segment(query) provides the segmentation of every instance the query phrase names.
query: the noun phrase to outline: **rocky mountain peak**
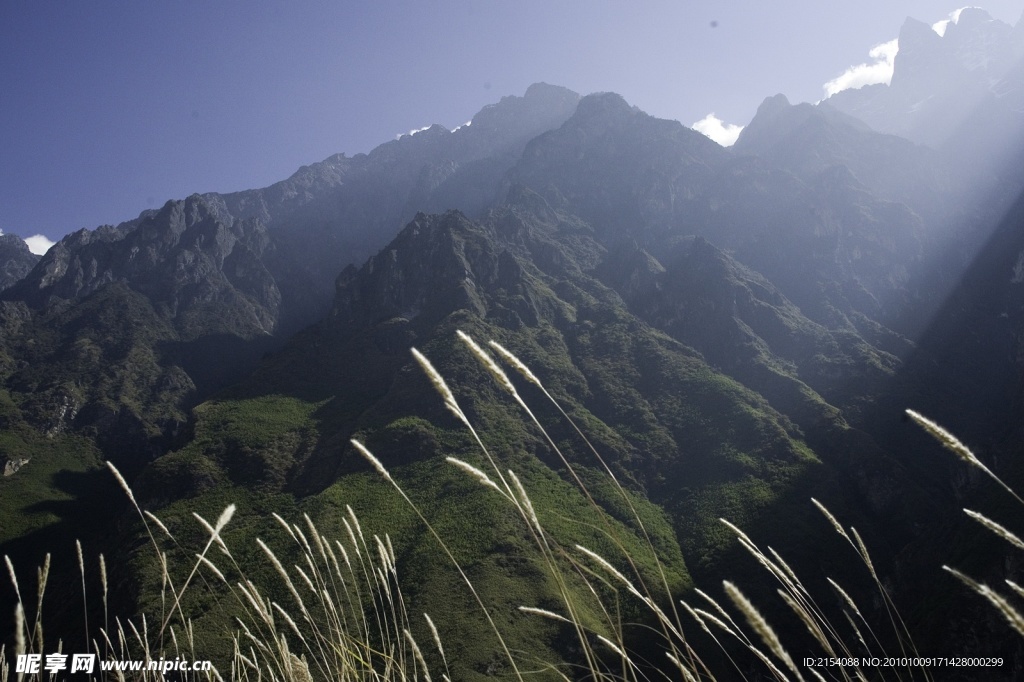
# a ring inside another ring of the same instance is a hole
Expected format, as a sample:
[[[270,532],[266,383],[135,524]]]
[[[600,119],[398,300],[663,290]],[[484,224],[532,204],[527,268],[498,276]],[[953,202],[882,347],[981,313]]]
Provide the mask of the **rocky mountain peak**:
[[[947,24],[941,37],[926,23],[909,17],[904,23],[898,37],[899,46],[890,83],[840,91],[826,100],[829,106],[861,119],[876,130],[899,135],[936,148],[945,147],[969,154],[980,145],[986,149],[980,156],[997,152],[1001,144],[985,138],[992,130],[1019,126],[1021,93],[1024,89],[1024,73],[1018,63],[1024,55],[1024,34],[978,8],[965,8]]]
[[[29,275],[4,295],[42,309],[55,299],[76,300],[87,296],[116,281],[148,297],[191,338],[211,333],[237,333],[244,338],[269,333],[275,328],[281,295],[260,258],[270,245],[265,226],[254,220],[224,222],[213,207],[200,195],[193,195],[183,200],[167,202],[161,209],[132,224],[73,232],[52,248]],[[238,315],[226,315],[225,310],[238,306]],[[212,311],[219,305],[225,306],[219,315]]]
[[[766,97],[757,110],[755,117],[769,117],[786,110],[792,105],[784,94],[779,93],[773,96]]]
[[[453,310],[452,306],[476,309],[481,307],[476,291],[476,277],[483,276],[497,264],[488,238],[459,211],[450,211],[441,215],[418,214],[399,234],[386,249],[372,258],[360,269],[348,268],[338,278],[338,291],[332,317],[344,329],[374,325],[390,319],[399,319],[409,322],[423,316],[433,322]]]
[[[514,96],[503,97],[498,103],[486,106],[472,118],[472,125],[481,128],[512,125],[521,126],[537,122],[541,119],[567,117],[573,113],[580,99],[580,95],[569,89],[541,82],[530,85],[522,97]]]
[[[640,112],[629,105],[621,95],[610,93],[595,93],[582,98],[579,103],[574,117],[577,122],[591,121],[601,119],[609,122],[626,123]]]
[[[40,257],[32,253],[24,240],[15,235],[0,234],[0,290],[7,288],[26,276],[38,261]]]
[[[939,36],[928,24],[909,17],[904,23],[899,35],[899,51],[896,56],[890,87],[895,90],[901,90],[915,102],[934,93],[944,89],[944,81],[952,77],[959,79],[959,66],[948,49],[943,37]]]

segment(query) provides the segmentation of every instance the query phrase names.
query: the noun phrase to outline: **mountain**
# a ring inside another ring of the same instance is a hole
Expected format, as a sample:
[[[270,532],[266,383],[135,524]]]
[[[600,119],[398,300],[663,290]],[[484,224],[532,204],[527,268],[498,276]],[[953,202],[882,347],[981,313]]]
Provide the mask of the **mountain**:
[[[590,436],[635,500],[669,539],[663,558],[678,577],[678,589],[717,574],[730,546],[717,530],[719,514],[769,535],[792,556],[808,558],[809,548],[784,537],[785,523],[802,523],[806,510],[791,500],[796,495],[870,499],[854,513],[872,519],[917,518],[917,493],[898,492],[887,478],[902,465],[865,430],[863,411],[894,378],[912,344],[860,310],[875,304],[851,302],[841,283],[881,272],[870,284],[895,288],[880,253],[889,253],[895,267],[920,252],[892,242],[892,230],[916,225],[906,207],[876,199],[845,172],[827,172],[816,187],[758,160],[741,159],[674,122],[659,121],[627,105],[618,95],[600,94],[581,99],[577,111],[559,128],[534,138],[495,189],[502,200],[477,221],[455,211],[416,215],[389,245],[359,268],[346,267],[338,279],[331,312],[280,350],[265,357],[254,374],[196,409],[191,440],[158,459],[138,479],[138,493],[161,517],[180,523],[190,509],[241,491],[282,497],[295,512],[314,510],[327,527],[340,527],[338,500],[363,499],[363,509],[395,512],[347,440],[358,435],[416,500],[443,500],[453,510],[469,507],[488,521],[475,533],[468,566],[476,585],[510,615],[519,603],[550,601],[553,587],[544,580],[525,596],[515,583],[523,576],[494,565],[507,538],[507,513],[480,496],[486,491],[447,493],[442,454],[479,461],[473,448],[408,355],[409,345],[423,349],[455,389],[465,412],[499,443],[502,466],[512,466],[545,497],[574,508],[586,504],[550,446],[526,425],[455,341],[455,330],[497,340],[525,359]],[[426,559],[433,540],[403,530],[397,540],[418,579],[416,598],[420,604],[441,604],[452,586],[435,559]],[[789,219],[788,234],[774,252],[755,246],[756,235],[735,220],[738,215],[754,215],[769,187],[785,211],[773,221]],[[785,279],[788,290],[821,304],[818,320],[808,316],[768,276],[737,259],[742,252],[781,273],[805,262],[801,281]],[[564,430],[556,414],[537,408],[567,457],[588,479],[599,476],[593,459]],[[517,646],[557,656],[550,643],[527,626],[515,633]],[[492,644],[459,655],[467,675],[486,670]],[[474,619],[447,624],[446,637],[461,643],[471,638]],[[877,253],[851,264],[853,251],[880,242]],[[829,233],[857,231],[849,244],[828,239]],[[623,529],[625,543],[641,543],[635,529]],[[831,180],[836,189],[823,194],[819,183]],[[252,515],[260,504],[243,492]],[[368,510],[374,524],[390,518]],[[577,543],[601,541],[568,533]],[[886,536],[899,547],[901,532]],[[444,527],[459,534],[455,518]],[[821,234],[820,246],[806,239]]]
[[[68,235],[0,296],[0,454],[19,467],[0,482],[0,543],[18,567],[38,562],[49,544],[77,536],[92,553],[127,557],[109,570],[126,613],[161,612],[161,566],[101,465],[111,460],[126,474],[142,507],[155,512],[176,542],[203,541],[192,513],[212,518],[230,501],[239,508],[225,535],[260,582],[277,575],[252,539],[287,540],[272,513],[290,521],[308,513],[326,537],[355,537],[351,508],[402,569],[404,598],[434,616],[453,665],[452,679],[479,679],[508,671],[482,615],[416,515],[359,455],[350,438],[365,443],[442,537],[504,628],[511,648],[547,660],[585,662],[574,633],[527,621],[518,606],[557,607],[566,594],[584,604],[579,615],[596,633],[611,632],[592,594],[623,596],[572,559],[575,544],[593,549],[646,584],[664,584],[670,601],[729,576],[767,600],[774,593],[718,520],[723,516],[774,547],[797,569],[873,587],[842,555],[820,550],[832,530],[807,502],[812,494],[862,531],[893,594],[915,596],[914,624],[943,619],[918,646],[959,652],[949,632],[975,631],[937,573],[950,545],[962,557],[977,543],[959,519],[960,500],[985,503],[992,490],[934,464],[936,446],[900,420],[906,406],[927,410],[966,432],[1008,476],[1019,477],[1021,282],[1020,205],[1024,177],[984,164],[984,150],[934,148],[859,119],[871,90],[814,106],[769,96],[731,150],[680,124],[651,117],[612,92],[584,96],[541,83],[485,109],[454,132],[435,125],[351,158],[336,155],[266,189],[190,196],[123,224]],[[1013,35],[966,10],[944,39],[907,24],[891,92],[945,98],[945,69],[997,69],[974,58],[1013,44]],[[561,583],[544,570],[547,555],[512,505],[449,465],[451,455],[496,476],[515,471],[572,577]],[[595,447],[592,452],[540,388],[516,375],[509,379],[532,412],[527,416],[458,339],[458,331],[505,346],[525,362]],[[222,588],[206,584],[180,607],[201,631],[210,657],[230,655],[235,606]],[[486,457],[408,352],[413,345],[429,357],[490,452]],[[1011,640],[972,638],[971,655],[1020,650]],[[646,609],[622,598],[621,621],[651,627]],[[888,121],[899,117],[896,95],[876,95]],[[80,620],[54,614],[50,631],[74,632]],[[872,627],[885,623],[886,607],[862,606]],[[630,632],[628,643],[644,651],[651,638]],[[805,628],[793,622],[779,630],[799,640]]]
[[[7,288],[14,284],[27,275],[40,257],[30,252],[27,245],[21,238],[14,235],[0,235],[0,290]]]
[[[339,155],[300,170],[287,180],[263,189],[226,195],[208,194],[174,201],[120,225],[79,231],[64,238],[2,296],[7,301],[28,307],[31,319],[8,343],[54,370],[52,378],[12,379],[15,393],[31,395],[28,419],[47,428],[118,430],[127,420],[149,435],[133,448],[149,452],[177,431],[191,406],[240,377],[266,352],[326,313],[337,273],[347,264],[361,261],[393,237],[410,204],[453,201],[470,196],[469,208],[488,202],[488,194],[476,192],[480,183],[502,172],[529,138],[561,122],[572,113],[579,96],[563,88],[536,83],[521,97],[508,97],[478,113],[470,124],[450,133],[439,125],[382,145],[369,154],[349,159]],[[82,321],[78,309],[96,305],[134,311],[137,316]],[[96,330],[88,353],[83,350],[82,324]],[[70,388],[62,377],[84,375],[98,378]],[[123,339],[127,328],[136,328],[141,342]],[[125,378],[125,358],[132,358],[130,380]],[[69,406],[54,412],[49,405]]]
[[[929,25],[909,17],[901,29],[891,82],[842,91],[826,99],[824,104],[862,120],[876,130],[899,135],[936,148],[956,144],[955,137],[966,134],[973,136],[981,132],[977,128],[983,117],[1007,130],[1017,127],[1024,112],[1019,103],[1024,87],[1020,65],[1024,54],[1024,32],[994,19],[983,9],[970,7],[959,11],[957,19],[948,23],[941,37]]]

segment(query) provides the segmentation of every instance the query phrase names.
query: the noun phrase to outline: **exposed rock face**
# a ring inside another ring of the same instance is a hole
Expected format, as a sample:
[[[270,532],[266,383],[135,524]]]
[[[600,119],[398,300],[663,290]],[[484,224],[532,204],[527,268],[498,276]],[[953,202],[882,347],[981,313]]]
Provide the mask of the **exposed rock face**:
[[[958,210],[962,187],[955,168],[945,156],[929,148],[892,135],[879,135],[860,120],[824,104],[817,106],[806,103],[791,105],[782,94],[764,100],[753,119],[743,130],[733,148],[736,153],[757,156],[791,172],[807,183],[813,183],[818,175],[834,166],[845,166],[858,183],[882,199],[906,204],[930,224],[949,223]]]
[[[51,367],[35,378],[15,368],[8,385],[22,396],[29,420],[49,430],[84,430],[98,434],[125,428],[136,435],[166,428],[176,432],[188,406],[246,373],[262,354],[326,313],[334,296],[336,275],[347,265],[360,262],[384,245],[417,210],[450,203],[481,211],[493,204],[501,186],[500,180],[530,138],[560,124],[574,112],[579,96],[563,88],[537,83],[522,97],[507,97],[479,112],[471,124],[452,132],[436,125],[351,158],[337,155],[297,171],[291,178],[266,188],[225,195],[209,194],[173,201],[120,225],[76,232],[64,238],[27,274],[9,260],[11,273],[21,279],[4,292],[3,329],[9,347]],[[82,313],[102,305],[124,310],[128,320],[107,309],[87,320]],[[66,398],[75,404],[74,412],[53,416]],[[68,383],[67,373],[105,378]],[[28,253],[22,243],[16,255]]]
[[[18,457],[10,458],[5,459],[3,467],[3,477],[9,477],[15,474],[24,466],[30,462],[30,458]]]
[[[875,315],[901,306],[901,293],[921,252],[921,219],[904,205],[882,200],[856,179],[849,166],[867,175],[869,168],[885,166],[886,154],[871,155],[872,148],[887,149],[886,138],[839,114],[819,116],[803,108],[790,107],[784,98],[767,102],[761,139],[768,159],[741,158],[674,122],[658,120],[628,106],[617,94],[599,94],[582,99],[575,115],[561,127],[531,141],[510,177],[544,196],[552,205],[576,215],[593,225],[599,239],[609,248],[639,246],[658,259],[682,236],[698,234],[719,247],[734,251],[740,261],[764,274],[816,321],[835,324],[834,311]],[[794,151],[777,165],[767,151],[793,148],[796,140],[787,138],[786,129],[809,149],[803,153]],[[823,129],[816,142],[804,129]],[[934,195],[934,186],[925,179],[920,183]],[[782,163],[799,173],[781,171]],[[919,164],[912,154],[906,165]],[[834,126],[842,135],[831,135]]]
[[[8,288],[24,277],[34,266],[40,257],[30,252],[27,245],[21,238],[14,235],[0,235],[0,290]]]
[[[410,345],[423,349],[452,381],[465,412],[488,427],[498,457],[529,469],[555,505],[577,494],[561,460],[453,336],[458,329],[500,341],[526,360],[594,441],[609,467],[660,525],[659,544],[696,550],[698,569],[712,575],[728,552],[717,519],[735,513],[813,563],[822,557],[807,536],[785,538],[790,519],[804,522],[792,499],[821,489],[880,531],[893,556],[905,551],[923,518],[934,521],[921,445],[903,449],[897,414],[939,385],[936,400],[973,400],[995,385],[998,397],[976,401],[979,430],[1019,412],[1024,348],[1024,255],[1019,204],[997,227],[994,240],[962,283],[958,267],[942,276],[958,283],[949,302],[929,278],[947,218],[981,234],[990,213],[948,210],[957,203],[949,156],[874,130],[841,111],[769,98],[731,151],[678,123],[651,118],[611,92],[579,98],[567,90],[540,85],[486,109],[454,133],[436,125],[353,158],[334,156],[264,190],[187,197],[123,225],[70,234],[0,299],[0,415],[50,442],[86,436],[105,455],[138,463],[144,499],[161,505],[196,496],[203,505],[232,485],[256,492],[252,499],[310,498],[329,514],[337,492],[362,465],[345,446],[354,434],[365,434],[377,454],[403,471],[426,500],[452,493],[447,477],[421,474],[441,458],[476,446],[443,422],[445,410],[408,355]],[[963,39],[952,53],[912,22],[903,29],[908,47],[894,89],[917,93],[939,86],[926,56],[937,50],[957,68],[988,39]],[[574,463],[593,462],[590,453],[547,404],[538,414]],[[511,532],[499,525],[481,531],[480,557],[500,556]],[[450,594],[439,573],[425,574],[417,589]],[[366,507],[387,511],[370,485],[359,484]],[[929,378],[942,363],[963,365],[940,381]],[[483,580],[501,582],[508,573],[481,571]],[[885,525],[893,518],[909,519],[905,532]],[[428,555],[413,537],[408,556]]]
[[[221,221],[202,198],[196,195],[183,201],[168,202],[162,210],[140,219],[136,225],[76,232],[55,245],[26,279],[7,293],[10,298],[24,300],[39,308],[57,299],[74,300],[85,298],[109,283],[120,282],[145,296],[179,328],[185,341],[210,333],[233,333],[243,338],[273,333],[278,320],[281,295],[264,262],[271,242],[266,230],[258,221],[233,220],[229,225]]]
[[[361,263],[380,249],[419,211],[443,211],[456,206],[471,216],[487,210],[497,200],[501,179],[516,160],[529,139],[559,126],[574,113],[580,96],[564,88],[541,83],[530,86],[523,97],[510,96],[479,111],[469,124],[452,131],[438,125],[381,145],[369,153],[349,158],[342,154],[300,169],[289,179],[266,188],[225,195],[204,195],[218,213],[237,218],[258,218],[269,230],[276,247],[273,271],[287,275],[277,277],[287,308],[299,321],[285,326],[291,330],[320,318],[327,310],[334,291],[334,278],[346,265]]]
[[[909,17],[901,28],[893,76],[889,85],[880,84],[840,92],[825,100],[829,106],[863,120],[876,130],[899,135],[936,148],[952,146],[960,151],[985,141],[992,144],[991,134],[1000,128],[999,138],[1004,142],[1008,127],[1019,126],[1024,115],[1020,102],[1024,96],[1024,74],[1020,61],[1024,54],[1024,32],[994,19],[980,8],[966,8],[959,13],[958,21],[949,23],[941,37],[929,25]],[[971,140],[969,145],[958,138],[966,135]]]

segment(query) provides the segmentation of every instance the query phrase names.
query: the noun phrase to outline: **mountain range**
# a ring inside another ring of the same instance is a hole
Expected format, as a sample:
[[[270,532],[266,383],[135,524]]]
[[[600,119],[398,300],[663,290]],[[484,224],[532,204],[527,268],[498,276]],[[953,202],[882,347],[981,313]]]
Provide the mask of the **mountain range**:
[[[118,605],[131,614],[159,609],[159,586],[131,513],[102,463],[109,460],[125,474],[141,504],[183,536],[194,512],[236,503],[235,539],[272,536],[268,515],[311,516],[328,535],[343,533],[346,504],[369,526],[391,533],[417,609],[457,614],[437,624],[461,679],[495,673],[494,647],[469,611],[428,537],[348,442],[364,441],[440,529],[453,537],[477,587],[513,627],[512,645],[549,661],[578,655],[552,630],[520,624],[514,607],[549,604],[558,594],[500,505],[450,472],[445,455],[477,463],[481,456],[408,352],[414,345],[430,358],[505,467],[513,468],[567,542],[609,548],[595,525],[565,521],[589,513],[586,499],[551,443],[590,481],[602,470],[537,388],[515,381],[553,440],[544,440],[455,337],[457,331],[500,343],[528,365],[601,453],[647,527],[678,595],[728,576],[755,582],[756,571],[717,519],[725,517],[780,550],[795,566],[842,577],[854,573],[843,556],[822,549],[831,528],[815,522],[812,495],[862,531],[927,650],[1015,658],[1024,653],[1007,628],[968,592],[948,598],[957,585],[938,567],[954,560],[993,580],[1020,572],[1008,549],[986,544],[958,514],[963,505],[1000,505],[992,486],[969,475],[903,417],[904,407],[919,410],[953,429],[1009,481],[1024,481],[1020,452],[1024,378],[1024,180],[1018,162],[1024,139],[1024,33],[970,8],[941,36],[912,18],[903,25],[892,83],[838,93],[816,105],[768,96],[730,149],[676,122],[653,118],[612,92],[583,95],[544,83],[487,107],[454,132],[436,125],[352,157],[335,155],[265,189],[175,199],[126,223],[75,232],[38,258],[0,236],[0,456],[8,465],[0,485],[0,550],[22,569],[62,551],[80,539],[88,554],[126,557],[109,571],[122,587]],[[223,654],[227,645],[214,594],[188,607],[211,636],[210,651]],[[642,538],[613,493],[595,486],[592,493],[611,523],[634,543]],[[79,622],[55,609],[52,621],[74,632]]]

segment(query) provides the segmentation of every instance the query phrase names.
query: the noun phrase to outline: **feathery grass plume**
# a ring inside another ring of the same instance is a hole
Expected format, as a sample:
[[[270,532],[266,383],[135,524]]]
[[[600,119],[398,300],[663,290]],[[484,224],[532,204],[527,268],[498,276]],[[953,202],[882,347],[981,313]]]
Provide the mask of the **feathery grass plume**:
[[[410,352],[427,375],[431,382],[442,397],[445,405],[458,419],[471,428],[469,420],[459,406],[452,392],[449,388],[441,375],[427,358],[417,348],[411,348]]]
[[[48,581],[51,564],[51,556],[48,552],[45,556],[43,566],[37,570],[38,581],[37,594],[37,606],[36,611],[38,620],[42,611],[43,601]]]
[[[444,400],[444,406],[458,418],[467,428],[479,447],[487,461],[508,489],[508,482],[494,457],[490,453],[480,436],[469,419],[459,406],[452,391],[441,376],[423,353],[413,347],[412,353],[431,382]]]
[[[848,611],[844,610],[843,614],[858,640],[862,646],[865,652],[870,652],[870,648],[865,638],[851,615]]]
[[[819,501],[812,497],[811,501],[833,526],[836,532],[852,544],[852,541],[843,527],[829,510]]]
[[[108,580],[107,575],[106,562],[102,552],[99,556],[99,561],[102,592],[102,599],[104,611],[104,629],[108,628]]]
[[[15,570],[12,562],[9,556],[5,555],[4,558],[8,571],[9,576],[17,597],[19,603],[22,603],[22,598]]]
[[[272,518],[286,531],[293,541],[298,542],[298,539],[290,523],[288,522],[276,512],[271,513]]]
[[[830,577],[825,579],[841,597],[844,601],[857,616],[863,618],[863,617],[857,605],[844,589],[835,581]]]
[[[497,352],[502,358],[508,362],[526,379],[540,388],[544,389],[543,385],[539,379],[529,368],[526,364],[519,360],[516,356],[494,340],[489,340],[488,345]]]
[[[15,606],[15,649],[14,647],[15,661],[18,657],[26,654],[25,619],[24,609],[20,600]],[[18,681],[21,682],[24,676],[24,671],[18,673]]]
[[[905,644],[909,644],[911,651],[914,655],[918,654],[916,646],[900,613],[885,587],[878,576],[867,548],[856,528],[850,526],[850,532],[855,542],[855,547],[873,579],[880,594],[892,627],[897,636],[902,656],[907,657]]]
[[[979,522],[985,527],[997,535],[1020,549],[1024,550],[1024,542],[1013,533],[1001,525],[990,519],[978,512],[971,510],[965,508],[963,511],[971,518]]]
[[[570,463],[533,412],[519,394],[505,372],[495,362],[473,339],[459,330],[458,335],[498,381],[512,396],[523,409],[543,435],[551,449],[558,457],[571,477],[592,507],[597,511],[605,529],[606,534],[623,553],[640,585],[647,591],[643,576],[630,554],[621,543],[602,508],[593,497],[585,483],[581,480],[575,467]],[[489,345],[539,388],[577,432],[600,463],[631,512],[651,550],[661,583],[667,595],[671,593],[663,567],[648,533],[642,518],[637,512],[631,500],[601,456],[571,418],[543,386],[539,380],[518,358],[492,340]],[[675,635],[683,644],[686,640],[678,626],[679,618],[675,611],[674,601],[669,600],[674,618],[669,618],[656,607],[650,597],[643,595],[628,582],[633,593],[658,614],[659,623],[663,626],[663,634],[668,639]]]
[[[255,543],[260,547],[270,560],[277,573],[284,581],[289,591],[299,605],[300,609],[306,611],[301,595],[299,594],[287,572],[275,554],[264,542],[261,538],[257,538]]]
[[[285,621],[300,640],[304,642],[304,638],[298,626],[290,615],[276,602],[272,602],[271,606]]]
[[[1016,583],[1008,579],[1004,580],[1010,588],[1020,597],[1024,597],[1024,588]]]
[[[989,601],[1003,616],[1019,635],[1024,636],[1024,616],[1018,611],[1001,595],[986,585],[976,581],[959,571],[945,565],[942,568],[953,575],[966,585]]]
[[[755,543],[751,540],[747,534],[739,528],[724,518],[719,518],[718,520],[732,531],[742,540],[746,541],[751,546],[756,547]]]
[[[506,390],[521,403],[523,403],[515,387],[505,372],[495,361],[492,356],[488,353],[480,346],[467,334],[461,330],[457,330],[455,335],[469,347],[471,351],[481,362],[485,367]]]
[[[719,647],[724,655],[740,676],[744,678],[744,672],[715,633],[706,625],[709,621],[724,632],[748,646],[752,645],[744,634],[732,628],[721,619],[705,610],[692,607],[687,602],[680,600],[680,604],[684,609],[698,624],[701,628]],[[732,619],[725,614],[727,619],[732,623]],[[697,666],[691,661],[695,671]],[[670,655],[673,660],[678,661],[674,657]],[[708,674],[713,680],[713,675]]]
[[[947,449],[954,453],[959,458],[983,472],[1013,496],[1019,503],[1024,504],[1024,500],[985,465],[980,461],[974,453],[957,438],[935,422],[908,408],[905,413],[915,422]]]
[[[426,612],[423,615],[429,627],[432,637],[444,664],[446,672],[450,672],[440,636],[436,626],[430,616]]]
[[[143,511],[144,516],[154,523],[167,537],[176,542],[175,537],[157,516],[147,510]]]
[[[174,603],[162,623],[157,637],[162,638],[164,632],[168,626],[175,610],[181,611],[180,604],[181,598],[191,583],[210,548],[216,543],[227,552],[227,548],[220,537],[220,533],[234,515],[237,507],[233,504],[229,504],[222,512],[218,518],[216,525],[212,527],[203,517],[196,513],[192,514],[210,535],[201,553],[197,555],[197,560],[180,589],[176,591]],[[153,515],[149,515],[158,523],[159,519]],[[223,579],[223,575],[217,570],[218,575]]]
[[[602,635],[598,634],[597,633],[596,638],[603,643],[623,659],[628,659],[628,657],[622,649],[618,645]]]
[[[815,639],[825,652],[831,656],[835,657],[835,651],[827,639],[824,633],[810,612],[795,600],[789,593],[782,589],[778,589],[777,593],[783,601],[805,626],[810,634]]]
[[[120,486],[134,506],[138,508],[138,504],[130,487],[122,475],[113,463],[108,460],[105,463],[108,468],[112,473]]]
[[[851,527],[851,533],[855,540],[857,547],[862,559],[872,575],[877,581],[878,577],[872,561],[865,545],[861,537],[855,528]]]
[[[485,473],[473,466],[462,460],[450,456],[445,458],[447,462],[468,473],[482,484],[495,490],[507,499],[512,501],[508,493],[503,490],[491,479]]]
[[[292,682],[313,682],[313,678],[310,672],[309,667],[306,661],[292,653],[289,659],[290,663],[289,670],[291,674],[290,678]]]
[[[393,484],[395,484],[390,474],[380,461],[361,443],[355,439],[350,439],[350,442],[356,449],[374,468],[384,479]]]
[[[83,614],[85,631],[86,645],[88,651],[89,643],[88,609],[87,600],[87,593],[85,579],[85,571],[83,551],[80,541],[77,538],[75,542],[78,562],[80,570],[83,604]]]
[[[522,682],[523,678],[521,672],[489,610],[483,602],[476,589],[462,567],[452,553],[450,548],[443,540],[418,507],[408,496],[404,490],[391,476],[375,456],[358,441],[352,438],[352,442],[357,448],[374,466],[385,480],[389,482],[417,516],[437,542],[466,585],[483,614],[500,645],[504,654],[511,666],[516,679]]]
[[[532,503],[524,487],[514,472],[509,469],[508,474],[516,490],[518,505],[525,513],[529,521],[540,537],[544,538],[544,531],[539,521]]]
[[[548,610],[535,607],[523,606],[521,605],[516,609],[524,613],[541,616],[542,617],[553,620],[566,623],[572,623],[572,621],[567,618],[556,613]]]
[[[421,668],[427,682],[431,682],[431,678],[429,673],[429,669],[418,645],[415,639],[408,629],[403,629],[403,632],[405,639],[411,647],[415,660]]]
[[[781,660],[799,679],[803,679],[799,670],[774,631],[768,623],[736,585],[728,581],[723,581],[723,586],[726,592],[735,605],[744,615],[750,625],[777,658]]]
[[[686,682],[699,682],[693,674],[688,668],[686,668],[680,660],[670,652],[665,652],[670,661],[673,663],[682,674]]]
[[[725,621],[729,623],[736,632],[742,635],[741,640],[749,644],[750,640],[744,635],[742,630],[727,611],[712,597],[702,590],[695,588],[695,593],[702,597],[721,617]],[[730,628],[723,628],[728,632]],[[696,611],[703,613],[701,610]]]
[[[593,560],[609,573],[622,583],[632,592],[637,592],[636,589],[625,576],[605,559],[595,552],[581,545],[576,544],[575,548]]]
[[[319,592],[311,579],[301,567],[297,565],[293,565],[293,569],[298,573],[300,577],[305,584],[308,590],[314,595],[318,595]]]

